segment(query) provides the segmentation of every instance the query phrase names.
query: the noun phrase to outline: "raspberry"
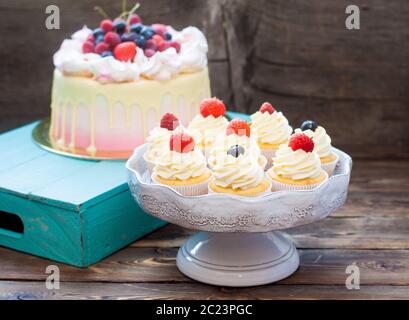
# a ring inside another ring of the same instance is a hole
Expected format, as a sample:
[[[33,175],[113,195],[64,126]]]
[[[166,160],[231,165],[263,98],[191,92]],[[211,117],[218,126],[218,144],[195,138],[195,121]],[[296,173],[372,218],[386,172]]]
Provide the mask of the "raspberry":
[[[89,41],[87,41],[83,43],[82,48],[83,53],[90,53],[94,52],[94,46],[93,42]]]
[[[174,114],[170,113],[165,113],[162,117],[160,122],[160,126],[161,128],[165,128],[171,131],[172,131],[177,127],[178,127],[180,123],[178,119]]]
[[[95,51],[96,53],[101,54],[106,51],[110,51],[108,50],[110,49],[108,44],[104,42],[102,42],[98,43],[95,47]]]
[[[191,136],[186,133],[182,132],[182,133],[173,133],[170,139],[170,150],[175,151],[181,153],[187,153],[194,150],[195,144],[194,140]]]
[[[148,40],[147,40],[145,45],[145,49],[150,49],[156,52],[157,48],[157,46],[154,40],[150,39]]]
[[[112,49],[114,49],[120,42],[121,44],[121,39],[119,35],[116,33],[112,31],[110,31],[106,33],[104,37],[104,42],[108,44],[111,48]]]
[[[164,41],[163,42],[159,44],[157,48],[159,52],[160,51],[161,52],[166,50],[171,47],[169,43]]]
[[[206,116],[212,115],[216,118],[224,115],[226,111],[226,109],[224,103],[220,100],[216,98],[208,98],[203,100],[200,104],[200,112],[203,117],[208,117]]]
[[[129,61],[133,59],[135,57],[136,53],[136,44],[133,42],[125,42],[117,45],[114,50],[114,55],[117,60],[124,61]]]
[[[139,23],[143,22],[142,21],[140,17],[136,14],[132,14],[129,20],[129,24],[132,25]]]
[[[250,127],[247,122],[241,119],[235,119],[231,120],[226,129],[226,135],[235,134],[239,135],[237,136],[242,136],[247,135],[245,136],[250,137]]]
[[[171,43],[170,41],[170,46],[176,49],[176,52],[179,53],[181,49],[181,47],[180,43],[176,41],[172,41]]]
[[[314,144],[313,140],[306,135],[302,133],[296,133],[291,136],[288,145],[294,151],[301,149],[305,151],[306,152],[312,152],[314,149]]]
[[[259,110],[261,113],[268,112],[270,114],[274,113],[275,111],[275,109],[270,103],[266,102],[264,103],[263,103]]]
[[[100,28],[105,32],[108,32],[112,30],[113,28],[113,22],[109,19],[106,19],[102,20],[100,24]]]
[[[154,24],[151,26],[154,31],[159,35],[164,36],[167,30],[167,29],[166,25],[162,24]]]
[[[153,55],[157,52],[151,49],[145,49],[144,51],[144,55],[149,58],[153,56]]]
[[[156,34],[154,35],[153,35],[152,39],[158,47],[165,41],[163,37],[157,34]]]

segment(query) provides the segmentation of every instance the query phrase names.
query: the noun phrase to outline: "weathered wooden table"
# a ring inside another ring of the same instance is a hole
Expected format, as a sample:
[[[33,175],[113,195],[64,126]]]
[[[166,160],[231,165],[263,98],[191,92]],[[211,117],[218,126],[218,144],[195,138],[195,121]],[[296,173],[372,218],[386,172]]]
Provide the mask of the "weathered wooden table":
[[[178,247],[192,231],[169,225],[155,232],[88,269],[78,269],[0,247],[0,299],[193,299],[363,299],[409,299],[409,162],[403,161],[359,160],[354,163],[348,200],[343,208],[320,222],[290,230],[301,255],[300,269],[292,276],[275,284],[257,287],[241,289],[215,287],[196,283],[179,273],[175,264],[175,258]],[[49,264],[59,265],[61,281],[59,290],[46,290],[45,280],[49,275],[44,272]],[[355,263],[360,269],[360,290],[348,290],[345,285],[347,266]]]

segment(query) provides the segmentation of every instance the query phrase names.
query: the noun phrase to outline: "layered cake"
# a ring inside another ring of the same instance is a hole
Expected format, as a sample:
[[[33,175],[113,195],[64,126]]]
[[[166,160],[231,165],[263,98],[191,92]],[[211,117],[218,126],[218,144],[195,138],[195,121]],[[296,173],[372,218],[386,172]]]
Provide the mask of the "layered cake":
[[[129,13],[113,20],[106,19],[101,22],[99,27],[92,30],[85,26],[63,42],[60,48],[54,55],[54,63],[55,67],[53,79],[51,107],[50,139],[55,148],[92,157],[125,158],[130,156],[135,147],[143,143],[148,133],[160,121],[160,115],[169,112],[177,115],[182,124],[186,124],[193,118],[200,103],[203,99],[210,97],[210,87],[207,64],[207,41],[202,32],[193,26],[178,31],[169,26],[161,24],[144,25],[138,15]]]

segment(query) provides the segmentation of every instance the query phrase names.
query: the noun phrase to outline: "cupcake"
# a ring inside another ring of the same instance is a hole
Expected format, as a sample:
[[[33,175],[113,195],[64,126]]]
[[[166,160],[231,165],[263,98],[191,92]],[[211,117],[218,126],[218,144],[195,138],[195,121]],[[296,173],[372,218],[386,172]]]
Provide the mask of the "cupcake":
[[[267,172],[267,177],[272,181],[272,191],[287,190],[307,190],[312,189],[328,179],[328,175],[326,171],[322,169],[318,154],[314,150],[314,144],[313,140],[303,133],[296,133],[291,136],[289,143],[280,145],[273,160],[273,165]]]
[[[333,152],[331,144],[331,139],[324,128],[320,126],[318,126],[316,122],[309,120],[305,120],[302,124],[300,128],[295,130],[296,133],[304,133],[313,140],[315,145],[314,150],[318,155],[320,159],[322,168],[331,176],[333,173],[339,158],[337,154]]]
[[[180,122],[176,116],[170,113],[167,113],[162,116],[159,127],[156,127],[150,131],[148,136],[146,139],[147,149],[143,156],[144,160],[146,161],[149,172],[152,173],[153,168],[157,159],[163,154],[163,150],[169,149],[169,140],[172,134],[172,131],[179,126]]]
[[[211,178],[211,171],[207,168],[206,159],[200,150],[196,148],[194,140],[190,135],[185,132],[178,132],[172,134],[169,140],[169,144],[166,151],[162,152],[161,156],[157,159],[151,176],[154,183],[165,185],[170,187],[181,194],[187,196],[203,195],[208,193],[208,184]]]
[[[241,146],[259,163],[260,167],[264,170],[267,164],[267,159],[262,155],[259,147],[256,140],[252,134],[249,125],[244,120],[238,119],[233,119],[228,125],[226,129],[226,134],[216,140],[213,147],[210,151],[208,159],[208,163],[210,168],[214,166],[220,154],[224,155],[230,147],[235,146]]]
[[[235,195],[247,197],[254,197],[264,195],[270,193],[271,184],[266,178],[263,170],[254,158],[254,157],[249,154],[243,146],[238,145],[234,145],[224,154],[219,154],[218,159],[212,169],[213,173],[213,177],[209,185],[209,193],[218,193]]]
[[[251,128],[257,136],[257,141],[262,153],[268,160],[268,167],[271,166],[272,158],[280,145],[287,142],[292,132],[292,128],[289,124],[288,121],[282,113],[275,110],[273,106],[270,103],[266,102],[260,107],[260,110],[250,116],[251,120]]]
[[[188,129],[194,138],[198,146],[207,157],[210,150],[212,148],[217,137],[225,132],[228,121],[224,116],[226,109],[224,103],[220,100],[216,98],[209,98],[202,101],[200,105],[200,114],[195,116],[189,124]]]

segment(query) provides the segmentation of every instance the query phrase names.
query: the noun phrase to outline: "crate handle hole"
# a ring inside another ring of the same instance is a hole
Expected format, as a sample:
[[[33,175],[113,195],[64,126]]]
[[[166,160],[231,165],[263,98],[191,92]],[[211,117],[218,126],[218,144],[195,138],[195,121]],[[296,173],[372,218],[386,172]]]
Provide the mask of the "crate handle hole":
[[[24,232],[24,226],[23,222],[19,216],[15,214],[10,213],[3,211],[0,210],[0,232],[3,231],[10,232],[14,234],[17,234],[21,236]]]

